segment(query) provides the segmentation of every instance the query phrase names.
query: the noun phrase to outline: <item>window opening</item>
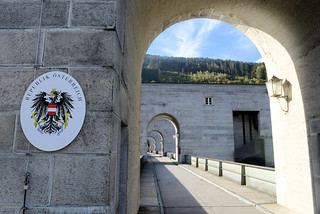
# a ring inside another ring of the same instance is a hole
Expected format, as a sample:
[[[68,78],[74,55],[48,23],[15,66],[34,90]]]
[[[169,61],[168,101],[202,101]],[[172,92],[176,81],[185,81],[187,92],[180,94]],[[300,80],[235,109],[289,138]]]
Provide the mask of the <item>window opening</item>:
[[[212,97],[205,97],[205,101],[206,105],[212,105]]]

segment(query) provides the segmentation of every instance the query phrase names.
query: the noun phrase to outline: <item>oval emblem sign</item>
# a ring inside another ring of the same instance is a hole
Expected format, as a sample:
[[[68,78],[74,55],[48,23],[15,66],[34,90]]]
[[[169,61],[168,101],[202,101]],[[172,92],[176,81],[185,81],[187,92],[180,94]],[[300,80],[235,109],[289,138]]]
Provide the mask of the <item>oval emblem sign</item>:
[[[60,71],[53,71],[44,74],[34,80],[28,88],[24,95],[21,106],[20,115],[21,126],[26,137],[32,145],[41,150],[46,151],[55,151],[64,148],[73,141],[80,131],[84,121],[86,108],[85,103],[85,98],[82,90],[78,82],[72,76]]]

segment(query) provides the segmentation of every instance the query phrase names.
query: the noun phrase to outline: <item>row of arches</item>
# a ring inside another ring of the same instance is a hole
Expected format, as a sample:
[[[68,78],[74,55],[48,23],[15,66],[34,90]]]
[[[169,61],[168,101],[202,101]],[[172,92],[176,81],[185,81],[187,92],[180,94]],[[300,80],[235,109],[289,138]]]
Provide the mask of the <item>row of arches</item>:
[[[268,1],[230,1],[212,0],[196,1],[188,0],[182,1],[174,0],[172,1],[133,1],[128,4],[128,13],[131,20],[127,26],[132,31],[128,48],[128,53],[132,60],[131,64],[138,75],[140,75],[143,58],[149,46],[156,36],[170,26],[181,21],[193,18],[210,18],[224,21],[235,26],[249,37],[259,49],[267,68],[267,73],[270,78],[274,75],[280,78],[289,80],[292,84],[292,100],[290,104],[290,111],[286,113],[280,109],[277,99],[270,99],[276,172],[277,192],[277,199],[279,204],[299,212],[308,213],[315,213],[320,210],[319,201],[319,153],[313,151],[318,151],[318,141],[316,136],[318,132],[317,126],[320,113],[319,102],[314,99],[318,94],[320,82],[318,75],[319,62],[315,59],[320,55],[319,42],[319,28],[314,27],[319,25],[319,8],[315,1],[300,1],[290,2]]]
[[[153,152],[160,151],[160,155],[164,155],[168,152],[175,153],[175,160],[179,162],[180,151],[179,136],[180,132],[179,127],[179,123],[177,119],[171,115],[166,113],[162,113],[155,116],[150,120],[147,126],[148,134],[148,138],[152,140],[153,143],[150,143],[149,139],[147,145],[148,149],[146,150],[155,151]],[[169,122],[173,127],[174,128],[174,132],[172,136],[174,140],[174,144],[175,145],[171,146],[171,150],[169,150],[165,152],[165,144],[164,137],[163,133],[159,130],[149,130],[152,123],[160,120],[165,120]],[[160,137],[159,141],[158,142],[155,136],[152,136],[153,133]],[[160,144],[160,149],[157,145],[157,142]],[[181,161],[181,156],[180,159]]]

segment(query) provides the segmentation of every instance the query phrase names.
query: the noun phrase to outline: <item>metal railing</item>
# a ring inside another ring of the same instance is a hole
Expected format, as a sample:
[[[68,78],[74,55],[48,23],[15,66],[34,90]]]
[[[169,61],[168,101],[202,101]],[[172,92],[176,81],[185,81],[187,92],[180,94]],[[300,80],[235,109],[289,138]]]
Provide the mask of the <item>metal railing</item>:
[[[196,156],[189,155],[185,155],[185,161],[186,163],[218,176],[221,176],[238,183],[242,185],[246,185],[255,189],[274,195],[276,195],[276,191],[275,172],[274,168],[253,165],[233,162],[215,159]]]

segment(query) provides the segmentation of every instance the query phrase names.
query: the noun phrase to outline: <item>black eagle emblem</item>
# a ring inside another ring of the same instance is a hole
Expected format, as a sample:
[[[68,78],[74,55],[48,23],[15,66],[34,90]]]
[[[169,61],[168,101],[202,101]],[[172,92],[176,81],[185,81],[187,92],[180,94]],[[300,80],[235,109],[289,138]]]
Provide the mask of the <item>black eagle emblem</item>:
[[[33,100],[33,105],[31,106],[33,113],[31,117],[35,120],[34,125],[36,129],[38,126],[38,131],[44,134],[60,134],[63,130],[67,128],[68,124],[68,120],[73,117],[71,113],[72,109],[74,109],[73,104],[73,100],[70,94],[66,92],[57,91],[56,89],[52,89],[51,93],[47,93],[42,91],[40,93],[36,94]]]

